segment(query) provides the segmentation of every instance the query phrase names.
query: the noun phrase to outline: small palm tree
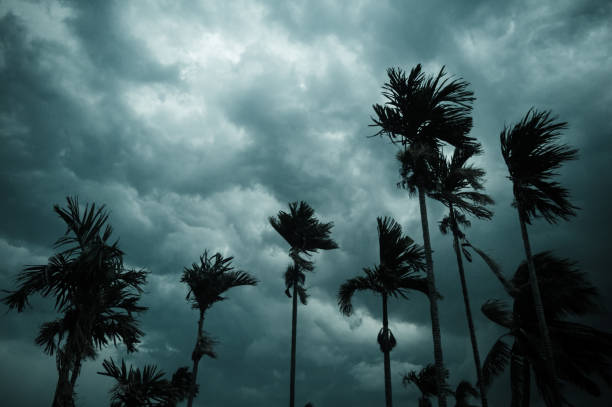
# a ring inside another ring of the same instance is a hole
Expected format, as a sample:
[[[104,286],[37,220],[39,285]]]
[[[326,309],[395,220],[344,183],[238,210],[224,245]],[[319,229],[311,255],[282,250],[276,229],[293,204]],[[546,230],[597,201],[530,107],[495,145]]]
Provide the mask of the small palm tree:
[[[411,70],[408,77],[402,69],[387,69],[389,80],[383,87],[383,95],[388,101],[383,105],[377,104],[373,106],[376,115],[371,125],[379,128],[377,135],[385,135],[402,147],[397,156],[401,164],[402,185],[412,193],[418,193],[426,261],[429,293],[436,292],[425,195],[433,185],[433,176],[430,170],[431,164],[430,160],[436,158],[442,142],[455,146],[465,146],[473,143],[474,139],[467,136],[472,126],[471,105],[474,100],[473,94],[468,88],[469,84],[461,79],[448,80],[443,67],[436,76],[425,77],[420,64]],[[435,296],[430,297],[430,307],[435,364],[438,372],[444,372],[444,367],[438,309]],[[445,392],[439,392],[438,399],[440,407],[446,407]],[[438,376],[438,383],[440,389],[443,384],[443,376]]]
[[[526,225],[531,224],[531,220],[540,216],[550,223],[556,223],[559,218],[566,220],[575,215],[576,208],[568,200],[568,191],[552,179],[556,174],[555,172],[565,161],[577,159],[577,150],[558,142],[562,130],[567,128],[567,122],[558,122],[556,118],[551,116],[551,112],[530,109],[523,119],[513,126],[504,128],[500,135],[501,151],[509,172],[513,184],[514,202],[518,212],[524,246],[526,255],[535,310],[544,346],[544,356],[548,363],[548,368],[554,384],[558,382],[556,378],[557,372],[553,356],[551,339],[549,334],[534,265]],[[556,384],[554,393],[557,404],[560,404],[560,391]]]
[[[390,352],[396,345],[396,340],[388,326],[388,318],[387,303],[389,297],[399,297],[406,298],[409,290],[417,290],[427,295],[428,291],[426,278],[418,276],[424,270],[423,251],[409,236],[402,236],[401,226],[392,219],[387,217],[383,218],[377,217],[380,254],[380,264],[371,268],[364,268],[365,276],[356,277],[348,280],[339,288],[338,301],[341,313],[348,316],[353,313],[352,298],[355,292],[365,290],[374,291],[382,296],[382,308],[383,326],[380,331],[377,338],[381,351],[384,355],[385,394],[387,407],[392,407],[392,396],[390,362]]]
[[[451,159],[447,160],[443,154],[435,161],[433,167],[436,178],[436,187],[429,195],[443,204],[448,208],[449,212],[440,223],[440,229],[443,234],[447,234],[450,229],[453,239],[453,246],[455,251],[472,347],[478,382],[481,384],[480,388],[482,407],[488,406],[484,385],[482,385],[482,376],[480,358],[470,304],[463,263],[462,246],[459,242],[465,243],[465,234],[460,230],[459,225],[467,227],[471,225],[465,215],[472,215],[479,219],[491,219],[493,213],[486,207],[494,202],[489,196],[482,192],[484,173],[482,169],[467,164],[468,160],[481,151],[479,146],[466,146],[468,147],[455,149]],[[467,260],[472,261],[469,252],[463,250]]]
[[[477,398],[479,397],[479,393],[473,385],[467,381],[461,381],[457,386],[456,390],[453,392],[456,402],[455,407],[478,407],[469,403],[469,397]]]
[[[289,213],[280,210],[277,217],[270,217],[269,221],[271,225],[285,240],[290,246],[289,254],[294,263],[287,268],[285,275],[285,283],[286,287],[285,294],[293,299],[292,314],[292,333],[290,379],[290,407],[295,407],[295,372],[296,350],[297,304],[298,296],[304,306],[307,302],[307,296],[304,271],[314,271],[313,263],[303,258],[302,255],[309,256],[319,250],[330,250],[339,247],[330,235],[333,222],[322,223],[314,217],[314,210],[305,202],[301,201],[298,205],[297,201],[289,204]]]
[[[165,374],[154,365],[147,365],[142,369],[130,367],[126,367],[125,361],[121,361],[121,367],[117,366],[112,359],[103,361],[103,371],[97,374],[114,378],[116,383],[111,390],[111,407],[176,407],[177,403],[188,397],[192,386],[192,377],[187,367],[181,367],[174,373],[170,381],[164,378]]]
[[[438,396],[438,390],[436,369],[434,365],[429,364],[418,371],[411,371],[408,373],[403,375],[402,384],[406,387],[411,383],[417,386],[417,387],[421,393],[421,397],[419,399],[419,407],[431,407],[430,397]],[[442,376],[444,379],[444,383],[442,387],[443,391],[448,394],[450,390],[446,382],[450,373],[445,369]]]
[[[55,247],[62,250],[50,258],[48,264],[28,266],[16,277],[19,287],[16,291],[10,291],[1,301],[21,313],[29,303],[29,297],[37,292],[44,297],[55,296],[55,310],[62,314],[61,318],[43,324],[35,342],[44,349],[45,353],[56,356],[58,379],[54,397],[53,407],[74,407],[74,388],[80,372],[82,360],[95,358],[97,351],[110,343],[123,342],[127,347],[128,352],[134,351],[143,333],[138,327],[137,314],[147,309],[138,304],[147,273],[142,270],[129,270],[123,267],[123,252],[119,249],[117,241],[110,243],[112,228],[107,224],[108,216],[104,206],[87,205],[82,213],[77,198],[67,197],[67,209],[55,205],[54,210],[67,225],[67,232],[55,242]]]
[[[191,302],[193,308],[199,310],[196,344],[192,353],[193,368],[192,373],[192,390],[189,395],[187,405],[191,407],[196,394],[198,366],[202,356],[217,357],[212,349],[213,341],[203,332],[204,313],[217,302],[226,299],[220,295],[233,287],[249,285],[253,286],[257,284],[257,280],[244,271],[234,269],[231,263],[234,257],[225,258],[219,253],[209,257],[206,250],[200,258],[200,264],[193,263],[191,268],[185,268],[181,280],[189,286],[186,299]]]
[[[597,376],[610,384],[610,361],[612,357],[612,334],[575,322],[566,321],[567,316],[581,316],[599,309],[597,302],[597,289],[586,280],[585,274],[578,270],[575,262],[555,257],[549,252],[542,252],[533,257],[541,290],[543,308],[551,335],[552,345],[560,380],[574,385],[592,395],[600,396],[600,388],[592,376]],[[531,372],[535,378],[535,382],[547,406],[572,405],[561,395],[556,395],[557,385],[549,373],[548,363],[542,351],[543,344],[537,316],[533,312],[533,302],[528,263],[524,260],[508,283],[513,289],[511,310],[503,301],[491,300],[483,305],[482,311],[492,321],[506,329],[492,347],[483,364],[483,379],[486,386],[506,369],[509,362],[511,369],[512,406],[529,407]]]

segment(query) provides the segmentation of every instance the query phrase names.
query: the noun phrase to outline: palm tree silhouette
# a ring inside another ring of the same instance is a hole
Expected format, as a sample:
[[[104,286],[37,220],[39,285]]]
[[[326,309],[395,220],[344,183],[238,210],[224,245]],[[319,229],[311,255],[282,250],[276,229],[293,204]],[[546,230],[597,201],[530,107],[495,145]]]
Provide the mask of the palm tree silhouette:
[[[203,332],[204,313],[217,302],[226,299],[220,295],[233,287],[249,285],[254,286],[258,281],[246,272],[241,270],[234,271],[232,264],[233,257],[224,258],[219,252],[210,257],[206,250],[200,258],[200,264],[193,263],[191,268],[185,268],[180,282],[186,283],[189,287],[186,299],[191,301],[193,308],[199,310],[199,314],[196,343],[192,355],[193,366],[192,375],[192,390],[189,395],[187,406],[191,407],[196,394],[198,367],[202,356],[216,357],[212,348],[214,342]]]
[[[192,375],[187,367],[181,367],[174,373],[170,381],[164,378],[165,374],[154,365],[147,365],[142,369],[130,367],[126,367],[125,361],[121,361],[121,367],[117,366],[112,359],[103,361],[103,370],[97,374],[114,378],[116,382],[111,389],[111,407],[174,407],[186,398],[191,391],[192,385]]]
[[[599,310],[597,303],[597,289],[587,281],[585,274],[579,271],[575,262],[553,256],[550,252],[541,252],[532,258],[538,273],[538,282],[541,287],[543,309],[547,321],[560,379],[572,384],[594,396],[600,396],[599,386],[591,376],[598,376],[610,384],[610,360],[612,356],[612,334],[579,323],[565,320],[569,316],[579,316]],[[501,374],[510,362],[511,374],[512,406],[529,407],[531,374],[533,372],[536,384],[547,406],[572,405],[561,395],[554,394],[558,388],[554,378],[549,375],[548,361],[541,350],[544,346],[537,316],[533,313],[534,303],[531,288],[528,263],[523,261],[507,285],[512,287],[512,310],[501,300],[489,300],[482,307],[483,313],[492,321],[506,329],[492,347],[483,364],[483,378],[485,385],[489,386],[493,378]]]
[[[471,105],[474,100],[473,93],[468,88],[469,84],[461,79],[450,80],[445,77],[444,66],[436,76],[426,77],[419,63],[407,76],[402,69],[391,68],[386,71],[390,81],[384,84],[382,94],[388,100],[384,105],[374,104],[373,108],[376,114],[372,126],[380,128],[376,135],[387,135],[392,143],[402,145],[397,157],[401,163],[402,181],[399,185],[409,190],[411,194],[418,193],[426,261],[429,292],[436,292],[432,255],[428,224],[425,194],[433,185],[433,177],[430,171],[431,160],[436,159],[439,148],[442,142],[455,146],[465,146],[473,143],[474,139],[467,136],[472,126]],[[430,306],[435,365],[440,373],[444,371],[443,357],[437,300],[431,295]],[[439,392],[438,399],[440,407],[446,407],[445,392]],[[438,379],[438,386],[442,386],[444,378],[440,375]]]
[[[501,151],[509,172],[509,177],[513,184],[514,204],[517,208],[529,273],[535,310],[544,346],[543,350],[553,382],[557,384],[555,361],[553,357],[552,346],[544,312],[535,268],[533,263],[531,249],[526,224],[531,224],[531,220],[540,216],[550,223],[556,223],[559,218],[566,220],[575,215],[576,208],[568,200],[569,192],[551,178],[556,175],[555,171],[566,161],[576,159],[578,150],[557,142],[560,137],[560,131],[567,128],[567,123],[556,121],[549,111],[538,111],[531,108],[521,121],[513,126],[504,128],[500,135]],[[560,405],[560,391],[555,384],[553,394]]]
[[[380,264],[371,268],[364,268],[365,276],[356,277],[348,280],[340,287],[338,295],[338,302],[340,310],[343,314],[349,316],[353,313],[352,298],[355,292],[365,290],[374,291],[382,296],[382,306],[383,326],[378,335],[378,343],[384,356],[385,399],[387,407],[392,407],[392,396],[390,362],[390,352],[396,345],[396,340],[388,326],[388,318],[387,303],[389,297],[399,297],[406,298],[409,290],[415,290],[428,294],[426,277],[419,277],[420,272],[424,270],[423,251],[409,236],[402,236],[402,230],[400,225],[389,217],[381,218],[377,217],[380,254]]]
[[[419,399],[419,407],[431,407],[430,397],[437,396],[439,391],[438,389],[436,369],[434,365],[429,364],[417,372],[413,370],[408,373],[403,375],[402,383],[406,387],[411,383],[417,386],[417,387],[421,393],[421,397]],[[448,394],[451,393],[450,389],[446,383],[449,373],[447,369],[443,373],[444,382],[442,387],[442,391]]]
[[[451,230],[453,238],[453,245],[456,256],[462,291],[478,381],[480,388],[482,406],[487,407],[488,403],[483,383],[480,359],[464,270],[462,252],[460,242],[465,240],[465,235],[459,228],[459,224],[466,227],[471,225],[465,214],[472,215],[479,219],[491,219],[493,214],[486,206],[494,203],[488,195],[482,193],[484,173],[482,169],[467,164],[468,160],[481,151],[479,146],[469,146],[465,148],[456,148],[450,160],[446,159],[444,155],[440,154],[439,159],[433,163],[433,171],[436,176],[436,188],[429,195],[443,204],[450,210],[440,223],[440,230],[444,234]],[[463,250],[467,260],[472,261],[469,252]]]
[[[269,217],[270,224],[285,240],[290,246],[289,254],[294,263],[286,269],[285,275],[286,295],[292,298],[292,333],[290,379],[290,407],[294,407],[295,401],[295,373],[296,351],[297,303],[298,296],[304,306],[307,302],[307,292],[304,286],[305,280],[304,271],[314,271],[313,263],[303,258],[302,254],[308,256],[320,250],[331,250],[339,247],[330,235],[333,222],[322,223],[314,217],[314,210],[305,202],[301,201],[298,205],[297,201],[289,204],[289,213],[280,210],[277,217]],[[293,288],[293,293],[289,292]]]
[[[112,228],[107,224],[108,216],[104,206],[86,205],[82,214],[77,198],[67,197],[67,209],[55,205],[54,210],[67,225],[67,232],[55,242],[55,249],[63,249],[50,258],[48,264],[27,266],[17,277],[19,288],[15,291],[10,291],[1,301],[21,313],[29,303],[29,297],[38,292],[42,297],[55,296],[55,308],[63,317],[42,325],[35,342],[48,354],[56,356],[58,379],[53,402],[54,407],[74,407],[74,388],[80,372],[82,360],[86,358],[94,359],[97,351],[110,343],[123,342],[129,352],[133,352],[143,333],[138,327],[137,314],[147,309],[138,304],[147,273],[142,270],[129,270],[123,267],[123,253],[118,247],[117,241],[110,243]]]

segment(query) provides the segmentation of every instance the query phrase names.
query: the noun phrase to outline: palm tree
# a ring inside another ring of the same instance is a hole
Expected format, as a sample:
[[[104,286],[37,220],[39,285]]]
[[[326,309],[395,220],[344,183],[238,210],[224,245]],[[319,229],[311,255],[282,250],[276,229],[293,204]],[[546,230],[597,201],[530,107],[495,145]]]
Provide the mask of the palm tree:
[[[290,212],[279,211],[277,217],[269,217],[270,224],[285,240],[290,246],[289,254],[294,263],[287,268],[285,275],[285,282],[286,288],[285,293],[288,297],[292,297],[292,332],[290,378],[290,407],[294,407],[295,402],[296,331],[297,323],[297,301],[298,295],[303,305],[307,304],[307,296],[304,271],[314,271],[314,266],[312,262],[305,259],[300,255],[310,256],[320,250],[329,250],[338,248],[337,243],[329,236],[334,222],[322,223],[314,217],[314,210],[305,202],[298,202],[289,203]]]
[[[35,342],[44,349],[45,353],[56,356],[58,380],[52,405],[56,407],[74,406],[74,388],[80,372],[82,359],[96,357],[96,351],[111,343],[123,342],[127,347],[128,352],[134,351],[143,333],[138,327],[137,314],[147,309],[138,304],[147,273],[142,270],[129,270],[123,267],[123,253],[118,247],[117,241],[109,243],[113,228],[107,224],[108,215],[103,204],[98,209],[95,204],[87,205],[81,214],[77,198],[67,197],[67,209],[55,205],[54,210],[67,225],[67,232],[55,242],[55,248],[62,250],[50,258],[48,264],[27,266],[17,277],[18,290],[9,292],[1,301],[21,313],[29,303],[29,297],[36,293],[46,297],[55,296],[55,310],[63,314],[61,318],[43,324]]]
[[[117,366],[112,359],[103,361],[103,371],[97,374],[114,378],[116,383],[111,390],[111,407],[176,407],[177,403],[184,400],[191,391],[192,383],[191,373],[187,367],[181,367],[174,373],[170,381],[164,378],[165,374],[154,365],[146,365],[141,372],[140,368],[126,367],[125,361],[121,361],[121,367]]]
[[[442,153],[433,166],[436,177],[436,188],[429,195],[443,204],[450,210],[440,223],[440,229],[443,234],[447,234],[451,229],[453,238],[453,245],[456,256],[462,291],[478,381],[480,385],[480,393],[483,407],[488,406],[485,390],[482,380],[482,373],[477,341],[471,310],[463,263],[463,259],[460,241],[465,239],[465,234],[459,229],[459,225],[470,226],[470,222],[465,215],[472,215],[479,219],[491,219],[493,213],[485,206],[493,204],[493,200],[487,195],[481,192],[483,185],[484,171],[471,165],[467,165],[468,160],[481,151],[479,146],[473,147],[469,146],[465,148],[456,148],[450,160],[447,160]],[[466,258],[470,262],[469,253],[464,250]]]
[[[556,175],[555,171],[566,161],[576,159],[578,150],[558,142],[560,131],[567,128],[567,122],[558,122],[556,117],[551,117],[551,111],[538,111],[531,108],[521,121],[513,126],[504,128],[500,135],[501,151],[507,166],[513,186],[514,202],[518,212],[522,235],[529,271],[529,278],[539,327],[544,345],[543,351],[553,383],[557,383],[555,361],[553,357],[551,339],[549,334],[539,288],[536,282],[538,281],[533,261],[526,224],[531,224],[531,220],[540,216],[550,223],[556,223],[559,218],[566,220],[575,215],[576,208],[568,201],[569,191],[551,179]],[[560,402],[560,391],[555,384],[554,394],[558,405]]]
[[[442,141],[454,146],[465,146],[473,143],[473,138],[467,136],[472,126],[471,105],[474,100],[473,94],[468,88],[469,84],[461,79],[451,80],[445,78],[444,66],[436,76],[425,77],[420,64],[413,68],[408,76],[401,69],[391,68],[386,71],[390,81],[384,84],[382,94],[388,101],[383,105],[375,104],[373,108],[377,117],[373,119],[373,126],[381,128],[375,135],[387,135],[394,144],[399,143],[402,147],[397,156],[401,163],[402,181],[399,185],[408,189],[411,194],[418,193],[425,253],[426,257],[428,286],[429,292],[436,292],[431,246],[429,233],[425,195],[433,184],[433,177],[430,171],[431,159],[435,159]],[[437,384],[442,388],[444,366],[437,300],[434,296],[430,296],[430,307],[435,364],[439,373]],[[440,407],[446,407],[445,392],[439,392],[438,399]]]
[[[435,365],[429,364],[418,371],[411,371],[408,373],[403,375],[402,384],[406,387],[411,383],[417,386],[417,387],[421,393],[421,397],[419,399],[419,407],[431,407],[430,397],[437,396],[439,391],[439,388],[437,382],[437,375]],[[443,373],[444,383],[442,388],[445,393],[450,393],[450,389],[446,383],[449,373],[447,369]]]
[[[382,308],[383,326],[378,335],[377,340],[384,357],[385,394],[387,407],[392,407],[392,396],[390,362],[390,352],[396,345],[396,341],[391,331],[388,327],[388,318],[387,303],[389,297],[399,297],[406,298],[409,290],[415,290],[428,294],[426,277],[419,277],[419,273],[424,270],[423,251],[409,236],[402,236],[401,226],[389,217],[381,218],[377,217],[380,254],[380,264],[371,268],[364,268],[365,276],[356,277],[348,280],[339,288],[338,301],[341,313],[348,316],[353,313],[352,298],[355,292],[365,290],[374,291],[382,296]]]
[[[541,290],[543,307],[552,341],[552,348],[558,368],[559,378],[564,382],[570,383],[597,397],[600,393],[599,385],[592,378],[597,375],[608,384],[612,383],[609,361],[612,357],[612,334],[575,322],[566,321],[567,316],[581,316],[599,309],[596,301],[598,296],[597,291],[587,280],[584,273],[579,271],[575,262],[555,257],[549,252],[542,252],[533,257]],[[502,300],[491,300],[483,305],[482,311],[489,319],[506,329],[492,347],[483,364],[483,379],[486,386],[510,364],[511,372],[512,406],[529,407],[531,372],[535,378],[535,382],[547,406],[572,405],[561,395],[555,394],[558,385],[550,375],[547,359],[542,351],[543,344],[537,316],[533,314],[534,301],[532,296],[528,262],[523,261],[509,283],[513,289],[511,310]]]
[[[193,308],[199,310],[199,314],[196,343],[192,355],[193,366],[192,375],[192,390],[189,395],[187,406],[191,407],[197,390],[197,378],[199,362],[202,356],[217,357],[212,349],[213,341],[203,332],[204,313],[217,302],[226,299],[220,295],[233,287],[249,285],[254,286],[258,281],[246,272],[241,270],[234,271],[232,264],[233,257],[224,258],[219,252],[210,257],[206,250],[200,258],[200,264],[193,263],[191,268],[185,268],[181,280],[189,286],[186,299],[191,302]]]

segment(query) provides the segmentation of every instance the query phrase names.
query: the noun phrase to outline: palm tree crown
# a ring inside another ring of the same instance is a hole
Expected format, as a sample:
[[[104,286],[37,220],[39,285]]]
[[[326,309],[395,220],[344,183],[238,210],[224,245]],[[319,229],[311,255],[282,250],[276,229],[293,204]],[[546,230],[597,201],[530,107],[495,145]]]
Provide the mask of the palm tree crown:
[[[402,236],[402,230],[400,225],[389,217],[381,218],[377,218],[380,254],[380,263],[373,267],[363,269],[365,276],[354,277],[343,284],[339,290],[338,301],[340,311],[348,317],[353,313],[352,297],[356,291],[368,290],[394,297],[407,298],[408,290],[416,290],[428,295],[426,279],[420,276],[420,272],[424,271],[424,256],[423,249],[419,246],[408,236]]]
[[[553,256],[549,251],[534,255],[534,262],[538,272],[538,281],[542,289],[542,301],[550,334],[554,356],[558,367],[558,377],[563,381],[570,383],[595,396],[600,394],[599,385],[593,380],[593,376],[599,376],[608,384],[612,383],[610,372],[612,353],[612,335],[579,323],[567,321],[565,317],[578,316],[599,310],[597,302],[597,289],[586,280],[585,274],[579,271],[575,262]],[[483,365],[483,377],[486,386],[510,364],[512,395],[515,405],[528,406],[530,390],[529,386],[531,371],[535,377],[535,382],[547,405],[555,405],[554,385],[541,349],[543,345],[537,319],[533,312],[533,299],[530,289],[527,263],[523,262],[518,268],[510,283],[515,288],[511,310],[502,300],[491,300],[483,305],[482,311],[490,320],[507,329],[492,347]],[[563,399],[564,404],[570,405],[568,401]],[[509,345],[507,339],[513,341]]]
[[[567,122],[557,122],[555,117],[551,117],[551,111],[539,111],[532,108],[520,122],[511,127],[505,127],[500,135],[501,147],[502,154],[508,168],[514,187],[514,196],[519,209],[524,217],[526,223],[530,223],[532,218],[541,216],[550,223],[556,223],[557,218],[567,219],[575,214],[576,207],[568,201],[569,192],[557,182],[551,180],[556,174],[556,170],[566,161],[576,159],[578,150],[563,144],[557,143],[561,135],[560,131],[567,128]]]

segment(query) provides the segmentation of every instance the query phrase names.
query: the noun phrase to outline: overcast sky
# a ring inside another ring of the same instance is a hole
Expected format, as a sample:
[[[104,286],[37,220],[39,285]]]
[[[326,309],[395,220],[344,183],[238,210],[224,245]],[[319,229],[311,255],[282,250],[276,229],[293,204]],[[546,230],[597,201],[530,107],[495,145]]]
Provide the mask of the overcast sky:
[[[82,202],[106,203],[127,264],[151,271],[143,303],[151,308],[141,319],[145,336],[139,352],[126,357],[137,366],[155,362],[168,373],[189,363],[195,339],[197,314],[185,300],[186,287],[179,282],[182,270],[207,249],[235,257],[235,265],[259,278],[259,286],[234,289],[208,312],[204,328],[218,340],[218,360],[203,359],[200,366],[198,406],[285,406],[288,398],[292,301],[284,295],[283,272],[289,261],[287,245],[266,221],[292,201],[307,200],[322,221],[334,221],[332,235],[341,249],[315,255],[316,272],[307,276],[311,302],[298,310],[296,406],[311,401],[318,407],[382,405],[384,398],[382,357],[375,339],[382,323],[380,300],[371,294],[357,293],[353,318],[342,317],[335,300],[340,284],[378,261],[376,216],[393,216],[417,242],[422,242],[418,201],[395,187],[399,178],[394,146],[384,139],[371,137],[372,104],[380,102],[387,67],[397,66],[407,70],[419,63],[431,74],[445,64],[449,73],[464,77],[475,94],[473,136],[482,142],[486,153],[475,161],[487,171],[487,191],[497,201],[492,222],[473,222],[469,239],[495,257],[510,276],[523,258],[517,215],[511,206],[511,190],[498,144],[502,126],[518,121],[531,106],[551,110],[570,125],[562,139],[580,149],[580,159],[565,166],[559,178],[581,210],[573,221],[551,226],[540,220],[529,229],[534,251],[549,250],[577,261],[605,295],[612,290],[609,257],[612,131],[612,3],[605,1],[324,1],[154,1],[148,2],[4,1],[0,5],[0,288],[14,289],[14,277],[25,264],[45,264],[65,226],[52,211],[53,204],[64,204],[66,195],[78,195]],[[7,407],[50,405],[57,378],[55,361],[33,343],[40,323],[55,318],[51,302],[37,299],[25,314],[0,312],[0,391]],[[453,385],[462,379],[476,380],[451,240],[436,230],[444,208],[428,200],[437,284],[445,299],[439,303],[444,354]],[[434,362],[428,306],[423,295],[413,294],[409,300],[390,302],[390,324],[399,344],[391,354],[395,405],[417,406],[418,390],[401,386],[401,374]],[[481,262],[466,266],[482,359],[501,331],[481,315],[480,305],[490,298],[506,298],[498,282]],[[96,374],[104,357],[125,358],[124,348],[108,347],[95,362],[87,362],[78,381],[78,406],[108,406],[111,380]],[[505,405],[510,379],[503,375],[491,389],[491,403]],[[572,396],[577,405],[608,406],[610,391],[600,399]],[[610,321],[608,312],[588,319],[602,329]]]

